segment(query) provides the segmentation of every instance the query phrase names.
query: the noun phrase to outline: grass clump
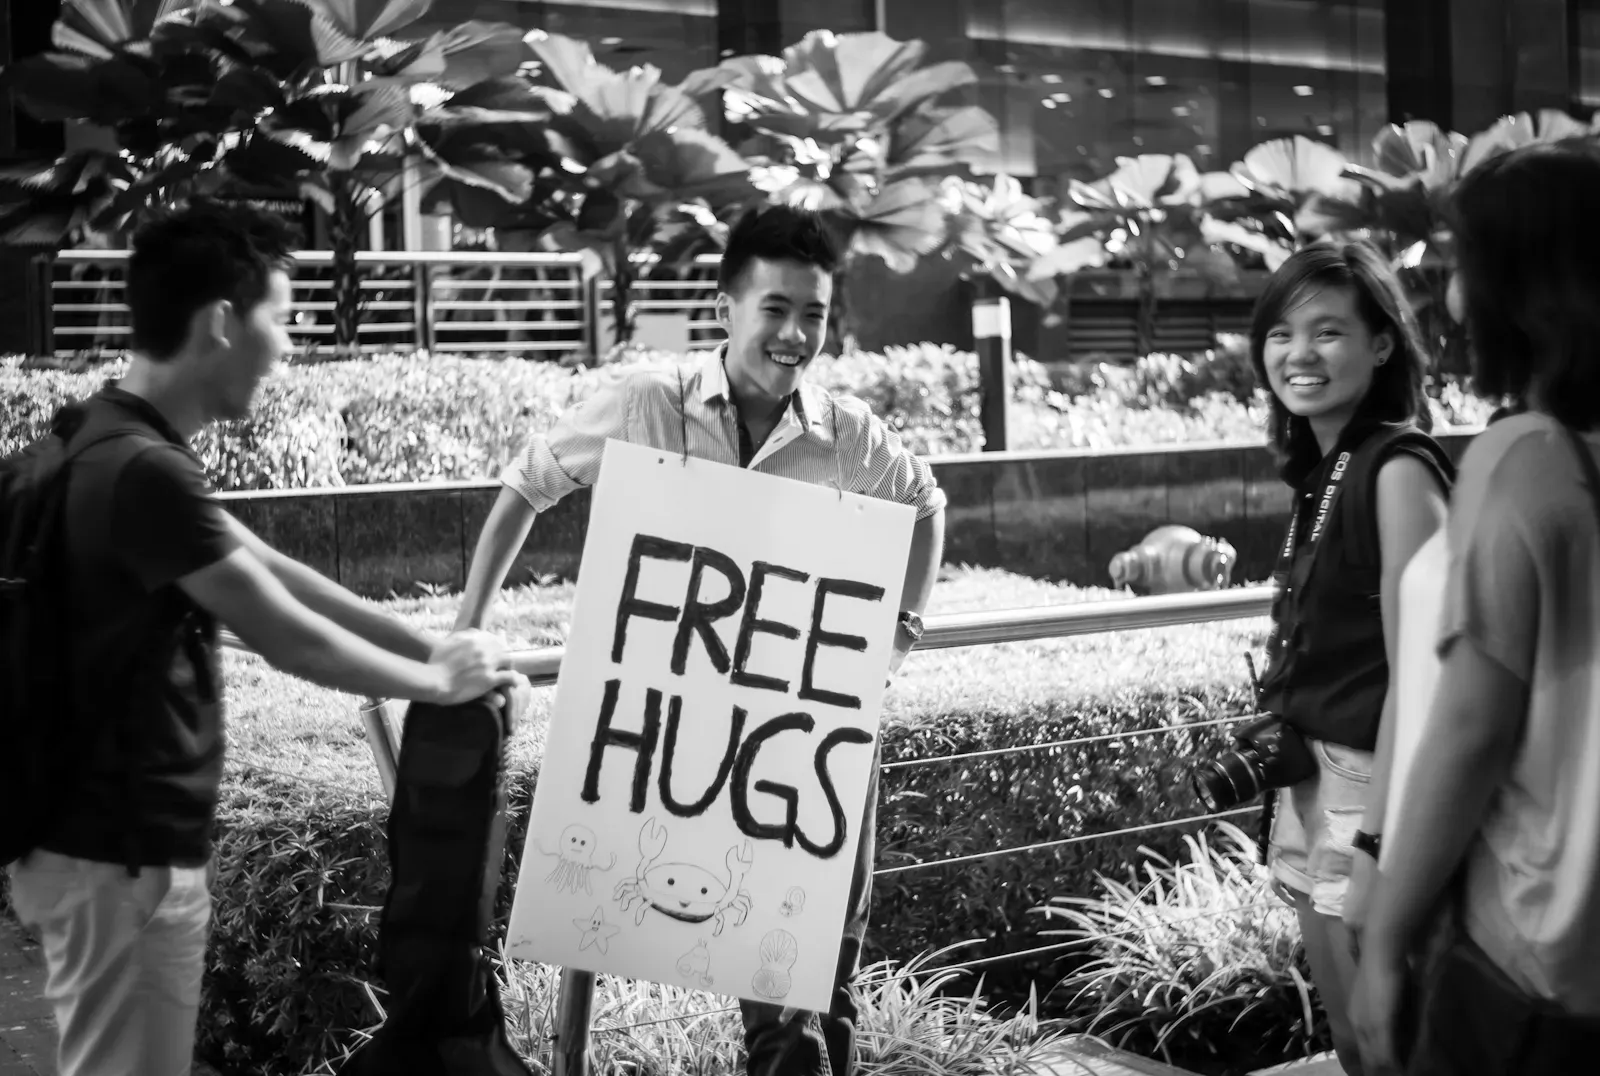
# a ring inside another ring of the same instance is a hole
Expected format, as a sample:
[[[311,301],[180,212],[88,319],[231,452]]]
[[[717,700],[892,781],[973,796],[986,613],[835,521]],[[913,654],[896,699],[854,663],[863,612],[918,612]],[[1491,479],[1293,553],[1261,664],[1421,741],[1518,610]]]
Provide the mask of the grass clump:
[[[1101,877],[1097,896],[1060,895],[1038,911],[1050,920],[1064,920],[1067,926],[1040,933],[1081,943],[1091,956],[1058,984],[1076,1025],[1125,1049],[1206,1072],[1233,1072],[1304,1053],[1327,1040],[1324,1021],[1315,1005],[1294,911],[1274,893],[1268,870],[1257,862],[1255,841],[1231,823],[1219,823],[1209,832],[1184,837],[1188,857],[1179,863],[1148,850],[1140,884]]]

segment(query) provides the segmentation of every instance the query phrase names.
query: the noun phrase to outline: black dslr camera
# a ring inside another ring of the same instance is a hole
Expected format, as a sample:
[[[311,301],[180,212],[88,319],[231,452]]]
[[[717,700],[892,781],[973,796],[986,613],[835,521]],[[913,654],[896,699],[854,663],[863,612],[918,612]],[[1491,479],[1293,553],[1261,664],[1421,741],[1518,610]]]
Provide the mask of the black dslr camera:
[[[1317,773],[1317,763],[1302,736],[1276,715],[1268,714],[1233,733],[1235,747],[1218,758],[1200,765],[1190,777],[1194,790],[1209,812],[1221,812],[1246,803],[1266,791],[1291,786]]]

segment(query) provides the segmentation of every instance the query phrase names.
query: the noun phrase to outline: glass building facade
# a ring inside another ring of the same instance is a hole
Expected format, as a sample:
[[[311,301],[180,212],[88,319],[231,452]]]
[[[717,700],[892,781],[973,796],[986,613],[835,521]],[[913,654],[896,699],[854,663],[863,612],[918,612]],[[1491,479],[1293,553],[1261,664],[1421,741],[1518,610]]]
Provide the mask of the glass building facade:
[[[1357,155],[1386,120],[1383,0],[861,0],[437,0],[435,17],[500,19],[588,39],[601,60],[616,66],[653,63],[671,80],[741,52],[776,52],[811,30],[857,31],[880,28],[895,37],[925,39],[939,58],[969,61],[981,75],[976,97],[1001,123],[1004,146],[991,168],[1032,180],[1037,193],[1049,193],[1067,177],[1089,179],[1113,170],[1118,155],[1188,152],[1201,167],[1225,168],[1256,143],[1282,134],[1305,133]]]

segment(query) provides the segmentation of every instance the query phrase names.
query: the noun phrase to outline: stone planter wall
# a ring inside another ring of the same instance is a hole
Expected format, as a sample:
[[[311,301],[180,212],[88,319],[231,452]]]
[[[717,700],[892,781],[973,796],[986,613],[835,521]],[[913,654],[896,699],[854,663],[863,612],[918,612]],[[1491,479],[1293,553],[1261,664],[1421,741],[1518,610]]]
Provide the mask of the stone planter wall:
[[[1130,451],[1007,453],[938,457],[930,462],[949,499],[945,562],[1003,568],[1027,575],[1087,585],[1109,585],[1108,560],[1157,526],[1176,522],[1231,541],[1241,557],[1234,581],[1263,580],[1269,575],[1290,499],[1263,446],[1222,445]],[[223,493],[227,508],[268,542],[363,595],[377,598],[418,592],[422,586],[456,591],[462,586],[482,524],[500,489],[494,482],[356,487],[336,490]],[[510,578],[516,584],[542,577],[574,579],[580,561],[590,502],[585,490],[538,517]],[[1471,437],[1463,434],[1441,438],[1458,460]]]

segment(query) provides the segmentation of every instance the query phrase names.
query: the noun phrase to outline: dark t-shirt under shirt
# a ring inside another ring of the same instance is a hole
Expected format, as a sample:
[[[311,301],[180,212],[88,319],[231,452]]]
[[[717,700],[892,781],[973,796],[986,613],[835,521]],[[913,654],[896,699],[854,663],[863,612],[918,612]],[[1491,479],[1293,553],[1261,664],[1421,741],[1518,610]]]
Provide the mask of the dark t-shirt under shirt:
[[[227,557],[237,546],[197,457],[156,408],[110,383],[86,405],[85,436],[97,428],[129,431],[85,451],[71,466],[65,527],[70,577],[68,596],[75,695],[66,704],[89,710],[87,726],[97,730],[95,743],[85,745],[85,771],[44,849],[88,859],[144,866],[200,865],[210,857],[210,831],[219,793],[224,747],[221,689],[214,620],[177,586],[177,580]]]

